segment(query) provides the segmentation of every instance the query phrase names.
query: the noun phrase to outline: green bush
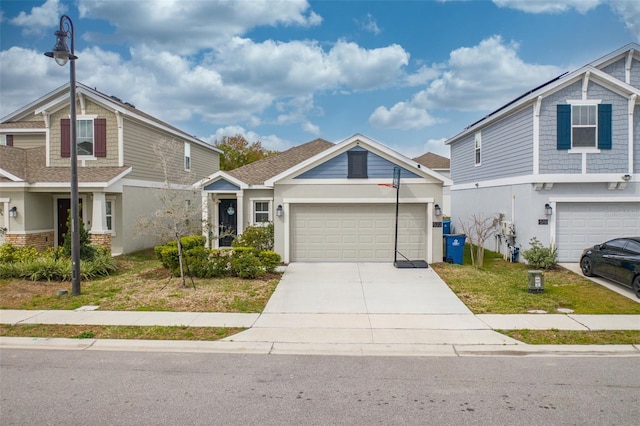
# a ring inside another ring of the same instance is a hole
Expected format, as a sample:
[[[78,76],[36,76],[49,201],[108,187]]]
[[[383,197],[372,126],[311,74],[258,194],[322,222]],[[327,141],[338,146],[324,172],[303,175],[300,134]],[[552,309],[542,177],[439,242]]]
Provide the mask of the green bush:
[[[265,270],[270,273],[275,271],[275,270],[281,263],[281,257],[277,252],[271,251],[267,250],[260,252],[258,256],[261,263]]]
[[[544,247],[535,236],[529,242],[531,248],[522,252],[523,258],[528,261],[526,262],[534,268],[547,269],[553,269],[557,264],[557,251],[556,247]]]
[[[92,260],[96,254],[96,246],[91,243],[89,233],[84,226],[84,222],[81,218],[79,221],[79,240],[80,246],[79,248],[81,260]],[[71,231],[72,227],[71,222],[71,215],[69,215],[67,222],[68,231],[64,234],[63,253],[66,257],[71,257],[71,250],[72,238]]]
[[[25,246],[17,247],[9,243],[5,243],[7,244],[0,245],[0,263],[13,263],[18,262],[31,261],[36,259],[42,255],[35,247],[31,246]]]
[[[259,258],[254,254],[252,248],[244,247],[235,247],[231,256],[231,268],[233,275],[240,277],[240,278],[251,279],[255,278],[264,274],[264,268],[263,268]]]
[[[107,253],[103,250],[98,250],[96,255],[92,261],[81,261],[81,275],[82,279],[87,280],[109,275],[117,271],[118,267],[116,262],[107,249]]]
[[[232,243],[232,247],[252,247],[256,255],[262,251],[273,250],[274,246],[274,227],[273,223],[269,223],[265,226],[260,226],[256,225],[245,228],[242,234],[235,237]]]

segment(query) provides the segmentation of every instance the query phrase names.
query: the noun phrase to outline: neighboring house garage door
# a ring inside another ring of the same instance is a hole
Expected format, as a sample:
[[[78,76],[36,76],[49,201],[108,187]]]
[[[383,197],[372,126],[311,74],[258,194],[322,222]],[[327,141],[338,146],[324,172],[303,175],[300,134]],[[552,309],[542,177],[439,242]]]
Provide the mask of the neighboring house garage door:
[[[290,242],[291,260],[296,261],[354,261],[393,262],[394,250],[395,218],[395,204],[293,204],[291,209],[290,234]],[[412,260],[426,260],[426,204],[400,204],[398,249],[403,255]]]
[[[627,236],[637,236],[640,232],[640,203],[612,203],[608,202],[596,203],[557,203],[557,236],[558,258],[559,262],[578,262],[584,248],[618,237]]]

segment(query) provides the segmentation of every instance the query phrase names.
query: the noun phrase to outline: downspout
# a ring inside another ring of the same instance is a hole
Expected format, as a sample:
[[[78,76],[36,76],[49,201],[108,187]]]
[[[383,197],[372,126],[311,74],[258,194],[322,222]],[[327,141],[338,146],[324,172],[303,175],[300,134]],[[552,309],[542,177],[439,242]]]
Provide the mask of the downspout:
[[[634,149],[635,145],[634,136],[634,126],[633,128],[634,120],[634,113],[637,96],[638,95],[634,94],[629,98],[628,111],[629,115],[628,132],[629,143],[628,168],[628,174],[633,176],[634,156]]]

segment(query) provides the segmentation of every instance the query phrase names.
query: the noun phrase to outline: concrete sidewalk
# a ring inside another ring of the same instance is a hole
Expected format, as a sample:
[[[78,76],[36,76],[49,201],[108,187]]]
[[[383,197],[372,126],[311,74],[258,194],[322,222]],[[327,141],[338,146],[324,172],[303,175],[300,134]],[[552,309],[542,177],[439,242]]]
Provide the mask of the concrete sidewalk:
[[[0,310],[0,324],[53,324],[224,327],[241,327],[247,330],[217,342],[29,338],[0,337],[0,348],[145,351],[278,354],[424,356],[486,356],[490,355],[547,356],[571,355],[576,356],[640,356],[640,345],[527,345],[494,331],[495,329],[628,330],[640,330],[640,315],[600,315],[550,314],[498,315],[448,314],[248,314],[98,311],[79,309],[75,311],[38,311]]]

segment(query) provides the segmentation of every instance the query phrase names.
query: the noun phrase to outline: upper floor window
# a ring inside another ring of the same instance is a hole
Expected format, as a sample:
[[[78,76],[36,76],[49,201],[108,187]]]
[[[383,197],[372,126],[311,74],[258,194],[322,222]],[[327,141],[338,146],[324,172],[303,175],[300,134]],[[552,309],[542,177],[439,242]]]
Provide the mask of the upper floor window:
[[[106,119],[102,118],[79,118],[76,122],[76,139],[77,143],[76,147],[78,156],[84,156],[107,157],[106,125]],[[70,123],[70,119],[61,119],[60,123],[61,129],[61,144],[60,151],[61,157],[70,157],[70,142],[71,138]]]
[[[474,151],[475,165],[480,165],[481,163],[481,132],[476,132],[475,135]]]
[[[190,144],[185,142],[184,147],[184,165],[185,171],[190,171],[191,169],[191,163]]]
[[[367,151],[347,151],[348,159],[348,178],[367,178]]]
[[[572,147],[577,148],[581,148],[585,147],[594,148],[596,147],[596,132],[597,126],[596,105],[572,105]]]
[[[13,146],[13,135],[0,135],[0,145],[11,146]]]
[[[596,100],[589,103],[582,101],[575,101],[570,104],[557,104],[557,149],[562,150],[567,150],[574,149],[578,150],[591,149],[612,149],[612,104],[598,104]]]
[[[82,156],[94,156],[94,134],[93,119],[77,119],[77,155]]]

